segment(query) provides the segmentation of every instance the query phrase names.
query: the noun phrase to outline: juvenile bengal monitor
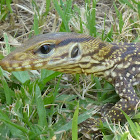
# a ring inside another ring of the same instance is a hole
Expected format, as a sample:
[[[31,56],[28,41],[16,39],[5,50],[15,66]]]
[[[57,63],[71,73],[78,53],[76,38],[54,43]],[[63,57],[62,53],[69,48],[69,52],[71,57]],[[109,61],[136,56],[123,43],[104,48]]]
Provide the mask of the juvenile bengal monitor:
[[[97,38],[94,38],[90,36],[82,34],[70,33],[50,33],[36,36],[24,43],[23,46],[17,49],[11,53],[1,61],[0,60],[0,65],[4,70],[9,71],[20,71],[29,70],[46,69],[68,73],[72,73],[70,74],[76,73],[93,74],[100,77],[103,77],[114,85],[116,91],[120,97],[120,101],[113,106],[105,117],[109,118],[113,121],[121,121],[124,117],[120,109],[129,114],[134,111],[136,106],[139,101],[139,99],[134,90],[133,86],[140,83],[140,43],[125,43],[121,44],[121,43],[117,44],[113,43],[106,43]]]

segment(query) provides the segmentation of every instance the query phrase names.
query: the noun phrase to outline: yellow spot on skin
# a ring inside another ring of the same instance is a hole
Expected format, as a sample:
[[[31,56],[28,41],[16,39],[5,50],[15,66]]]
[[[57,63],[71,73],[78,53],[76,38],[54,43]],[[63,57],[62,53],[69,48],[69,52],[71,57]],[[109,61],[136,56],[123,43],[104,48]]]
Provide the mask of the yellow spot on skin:
[[[26,61],[22,63],[22,67],[23,66],[29,65],[29,64],[28,60],[26,63]]]
[[[117,119],[113,118],[114,121]]]
[[[19,67],[19,64],[15,63],[11,65],[13,66],[11,67],[16,67],[14,68]]]
[[[117,67],[118,69],[122,69],[124,65],[123,64],[124,63],[119,64]]]
[[[116,77],[117,76],[116,72],[113,72],[111,73],[112,77]]]
[[[23,68],[19,67],[16,67],[15,70],[21,70]]]
[[[35,64],[34,67],[39,68],[37,67],[42,67],[44,65],[41,63],[37,63],[39,64]]]
[[[28,65],[24,66],[24,68],[28,69],[32,68],[31,65]]]
[[[8,71],[12,71],[14,69],[12,67],[8,67],[7,69]]]
[[[125,108],[127,108],[127,104],[125,104]]]

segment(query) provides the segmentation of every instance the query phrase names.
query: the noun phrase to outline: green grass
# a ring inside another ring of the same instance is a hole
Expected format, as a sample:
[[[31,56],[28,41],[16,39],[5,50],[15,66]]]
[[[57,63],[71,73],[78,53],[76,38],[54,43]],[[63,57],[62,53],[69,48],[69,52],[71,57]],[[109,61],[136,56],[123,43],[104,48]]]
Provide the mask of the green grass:
[[[55,139],[59,140],[63,139],[68,140],[72,139],[75,140],[82,135],[79,136],[77,132],[78,127],[77,125],[93,115],[96,118],[101,116],[98,113],[100,107],[107,103],[116,103],[118,100],[118,95],[116,94],[112,85],[106,81],[92,75],[88,77],[84,75],[67,75],[57,72],[47,70],[33,71],[15,72],[9,73],[1,69],[0,70],[0,97],[1,101],[0,112],[0,139],[11,139],[48,140]],[[62,22],[59,28],[59,31],[64,32],[68,32],[72,31],[80,33],[87,33],[95,37],[98,37],[105,41],[110,42],[114,41],[115,42],[123,41],[132,42],[138,42],[140,37],[140,29],[139,31],[140,23],[140,2],[133,0],[119,0],[113,3],[115,12],[110,19],[113,19],[108,29],[107,21],[108,19],[108,12],[103,18],[102,28],[97,28],[98,22],[94,19],[97,19],[96,1],[86,0],[83,5],[83,9],[81,9],[79,5],[73,4],[73,0],[66,1],[46,0],[45,12],[40,13],[40,8],[35,0],[31,2],[33,10],[34,8],[33,23],[31,27],[32,33],[29,33],[29,37],[42,33],[43,29],[41,26],[46,24],[46,20],[51,12],[52,9],[55,9]],[[100,129],[103,135],[103,140],[126,140],[131,138],[136,139],[140,139],[140,126],[139,128],[140,119],[139,112],[132,121],[126,114],[127,122],[121,126],[117,124],[113,125],[110,123],[105,123],[100,126]],[[6,1],[1,0],[1,9],[0,22],[6,22],[8,14],[14,13],[11,5],[12,1]],[[8,53],[13,49],[9,47],[7,34],[4,34],[4,40],[6,45],[5,49]],[[88,94],[83,97],[85,90]],[[134,30],[136,34],[132,34]]]
[[[6,0],[1,0],[0,3],[0,12],[1,10],[0,18],[0,22],[1,20],[5,20],[5,19],[10,11],[11,14],[12,13],[13,13],[11,6],[11,4],[12,0],[8,0],[4,1]]]

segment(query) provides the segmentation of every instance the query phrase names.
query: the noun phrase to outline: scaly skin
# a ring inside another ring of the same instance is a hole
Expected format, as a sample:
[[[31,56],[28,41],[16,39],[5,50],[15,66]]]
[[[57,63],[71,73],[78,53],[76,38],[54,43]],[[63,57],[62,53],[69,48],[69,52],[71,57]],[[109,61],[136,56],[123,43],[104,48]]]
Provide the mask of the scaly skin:
[[[133,86],[140,83],[140,43],[124,43],[122,44],[106,43],[96,38],[89,36],[81,34],[71,33],[52,33],[48,34],[40,35],[36,36],[24,43],[22,47],[11,53],[0,62],[1,67],[5,70],[10,71],[20,71],[29,70],[46,69],[68,73],[77,73],[92,74],[103,77],[114,85],[116,91],[120,97],[120,101],[113,106],[105,117],[109,118],[113,121],[120,121],[125,118],[120,110],[121,109],[128,114],[135,110],[136,104],[140,101],[136,94],[134,90]]]

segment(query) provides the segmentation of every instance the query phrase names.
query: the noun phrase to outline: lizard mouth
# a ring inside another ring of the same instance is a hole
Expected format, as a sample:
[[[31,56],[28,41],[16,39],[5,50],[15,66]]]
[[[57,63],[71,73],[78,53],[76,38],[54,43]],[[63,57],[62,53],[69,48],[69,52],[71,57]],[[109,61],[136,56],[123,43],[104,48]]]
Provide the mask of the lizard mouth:
[[[68,66],[62,65],[64,66],[53,65],[49,65],[49,63],[47,67],[47,63],[49,62],[43,61],[35,62],[33,63],[34,60],[31,60],[27,62],[25,59],[25,62],[21,61],[14,60],[8,61],[10,60],[4,60],[4,59],[0,61],[0,65],[2,68],[3,69],[10,72],[13,71],[18,71],[33,70],[43,69],[43,68],[45,69],[57,71],[65,73],[82,73],[82,71],[80,67],[72,65],[72,64]]]
[[[3,59],[3,60],[0,61],[0,66],[5,70],[10,72],[13,71],[20,71],[31,70],[35,70],[39,69],[43,67],[43,62],[41,63],[42,62],[38,63],[31,63],[30,61],[26,62],[25,60],[25,62],[21,61],[17,61],[13,60],[9,61]]]

